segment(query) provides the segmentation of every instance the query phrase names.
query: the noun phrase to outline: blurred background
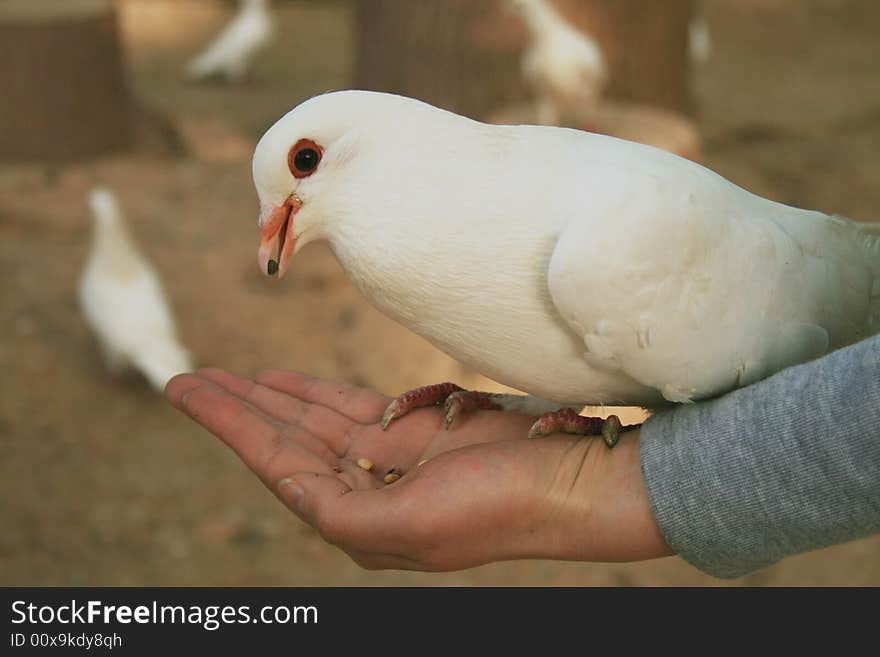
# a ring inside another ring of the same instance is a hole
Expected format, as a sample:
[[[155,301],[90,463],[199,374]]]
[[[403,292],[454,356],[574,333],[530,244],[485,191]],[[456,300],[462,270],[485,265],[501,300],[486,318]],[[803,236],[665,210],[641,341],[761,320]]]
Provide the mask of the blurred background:
[[[2,278],[0,365],[0,585],[880,585],[880,536],[804,555],[734,582],[714,581],[675,557],[636,565],[514,561],[448,574],[364,571],[286,511],[220,443],[172,408],[138,375],[110,378],[77,303],[76,287],[92,238],[87,192],[100,183],[116,193],[136,241],[163,281],[182,337],[197,362],[250,375],[265,367],[288,368],[376,388],[388,394],[447,379],[469,388],[499,389],[370,308],[351,286],[326,247],[315,244],[298,255],[286,279],[269,282],[255,267],[257,204],[250,173],[250,158],[260,134],[287,110],[314,93],[356,86],[407,94],[487,121],[527,115],[530,89],[522,81],[519,62],[528,33],[501,0],[274,0],[269,7],[274,32],[236,79],[193,80],[185,74],[192,60],[238,15],[238,2],[208,0],[0,0],[0,274]],[[659,145],[699,161],[755,193],[787,203],[870,221],[880,216],[880,8],[875,0],[556,0],[561,13],[600,44],[611,75],[593,128]],[[694,19],[708,26],[709,52],[688,45]]]

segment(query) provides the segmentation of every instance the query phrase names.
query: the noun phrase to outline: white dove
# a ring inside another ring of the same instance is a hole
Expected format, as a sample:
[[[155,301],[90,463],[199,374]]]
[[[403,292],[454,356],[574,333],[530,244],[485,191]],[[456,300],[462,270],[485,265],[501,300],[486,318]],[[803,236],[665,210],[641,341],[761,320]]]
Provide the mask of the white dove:
[[[89,200],[93,217],[93,241],[86,265],[79,282],[79,299],[81,311],[98,340],[108,371],[118,373],[129,367],[139,370],[160,393],[171,376],[193,370],[189,354],[179,342],[172,314],[157,275],[128,235],[120,208],[113,194],[105,188],[97,188],[90,193]]]
[[[447,426],[462,409],[491,407],[537,414],[562,407],[593,405],[635,405],[652,408],[716,396],[880,331],[880,224],[861,224],[833,215],[794,208],[753,195],[698,164],[659,149],[602,135],[559,127],[486,125],[405,97],[362,91],[341,91],[311,98],[288,113],[267,131],[256,147],[252,169],[260,204],[258,261],[262,271],[283,276],[293,255],[309,242],[326,239],[353,283],[374,306],[465,365],[534,397],[465,392],[448,383],[401,395],[388,409],[383,424],[415,407],[447,400]],[[597,423],[568,410],[541,418],[530,433],[538,435],[558,430],[596,434]],[[613,419],[601,426],[610,445],[617,439]]]
[[[529,32],[529,42],[522,60],[522,75],[535,96],[537,122],[544,125],[557,125],[566,111],[576,112],[578,116],[591,117],[598,106],[608,76],[602,51],[594,40],[577,29],[564,19],[548,0],[508,0],[508,4],[521,16]]]
[[[273,33],[273,26],[268,6],[268,0],[242,0],[238,14],[204,51],[192,60],[187,67],[187,76],[191,79],[196,80],[221,75],[231,82],[240,79],[247,73],[252,57],[270,43]]]

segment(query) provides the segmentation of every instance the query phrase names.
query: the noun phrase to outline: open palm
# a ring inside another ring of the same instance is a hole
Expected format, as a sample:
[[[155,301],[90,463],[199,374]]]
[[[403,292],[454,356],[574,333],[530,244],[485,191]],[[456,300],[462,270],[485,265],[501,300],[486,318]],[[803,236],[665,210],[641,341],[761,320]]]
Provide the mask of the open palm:
[[[609,468],[597,466],[609,458],[602,442],[558,435],[538,440],[525,440],[533,417],[489,410],[466,415],[449,431],[443,430],[439,408],[419,409],[382,430],[378,421],[390,399],[374,391],[316,379],[292,372],[266,371],[250,381],[221,370],[203,370],[174,378],[165,389],[170,402],[224,441],[295,514],[317,528],[326,541],[339,546],[364,567],[444,570],[461,568],[496,560],[532,556],[579,558],[583,554],[616,559],[643,558],[628,545],[618,554],[619,540],[606,547],[590,539],[591,531],[573,546],[573,524],[585,528],[605,515],[598,504]],[[385,472],[398,467],[403,477],[389,485],[382,480]],[[356,465],[362,457],[375,464],[370,472]]]

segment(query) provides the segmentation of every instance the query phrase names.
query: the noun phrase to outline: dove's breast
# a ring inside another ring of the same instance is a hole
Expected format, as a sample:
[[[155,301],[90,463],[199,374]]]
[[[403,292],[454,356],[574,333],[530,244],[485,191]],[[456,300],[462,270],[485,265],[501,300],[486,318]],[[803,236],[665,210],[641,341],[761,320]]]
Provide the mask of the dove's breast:
[[[406,252],[385,253],[377,242],[370,250],[357,249],[357,257],[338,244],[333,249],[353,283],[378,310],[423,337],[461,363],[498,382],[543,399],[568,404],[628,404],[655,405],[662,399],[659,394],[620,372],[606,372],[592,368],[583,358],[584,344],[560,318],[549,295],[546,276],[548,262],[556,241],[555,236],[508,233],[475,249],[454,244],[442,249],[433,241],[434,250],[413,244]],[[455,253],[453,263],[442,263],[438,253]]]

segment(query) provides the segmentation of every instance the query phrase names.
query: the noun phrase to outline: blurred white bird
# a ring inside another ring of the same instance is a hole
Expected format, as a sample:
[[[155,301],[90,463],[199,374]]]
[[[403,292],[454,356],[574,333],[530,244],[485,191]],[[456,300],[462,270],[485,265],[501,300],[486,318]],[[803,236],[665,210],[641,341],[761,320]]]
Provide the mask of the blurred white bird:
[[[688,36],[688,51],[689,57],[695,62],[701,64],[707,62],[711,58],[713,47],[711,35],[708,24],[704,16],[698,15],[691,19],[689,23]]]
[[[529,41],[522,60],[522,73],[535,98],[537,122],[544,125],[557,125],[568,111],[589,119],[594,115],[607,81],[606,64],[601,50],[595,40],[581,32],[564,19],[548,0],[508,0],[508,4],[521,16],[528,30]]]
[[[253,175],[261,207],[258,262],[264,273],[284,275],[292,255],[312,240],[327,240],[348,276],[373,305],[470,368],[538,399],[455,392],[447,411],[486,406],[538,413],[562,406],[635,405],[651,408],[716,396],[880,331],[880,224],[861,224],[833,215],[791,207],[753,195],[698,164],[659,149],[598,134],[557,127],[486,125],[402,96],[359,91],[341,91],[311,98],[288,113],[264,134],[253,155]],[[439,402],[456,387],[442,386],[401,396],[389,409],[385,423],[415,406]],[[537,434],[559,429],[558,418],[537,428]]]
[[[218,36],[197,56],[187,65],[187,75],[192,81],[215,76],[223,76],[229,81],[239,80],[248,72],[253,56],[270,43],[273,33],[273,25],[269,11],[268,0],[242,0],[238,14]]]
[[[188,351],[179,343],[173,317],[157,274],[132,241],[125,226],[121,210],[113,194],[105,188],[96,188],[90,193],[89,202],[93,218],[93,241],[86,265],[79,282],[79,300],[82,313],[96,336],[109,372],[116,375],[130,366],[139,370],[157,391],[162,391],[167,381],[175,374],[192,371],[193,367]]]

